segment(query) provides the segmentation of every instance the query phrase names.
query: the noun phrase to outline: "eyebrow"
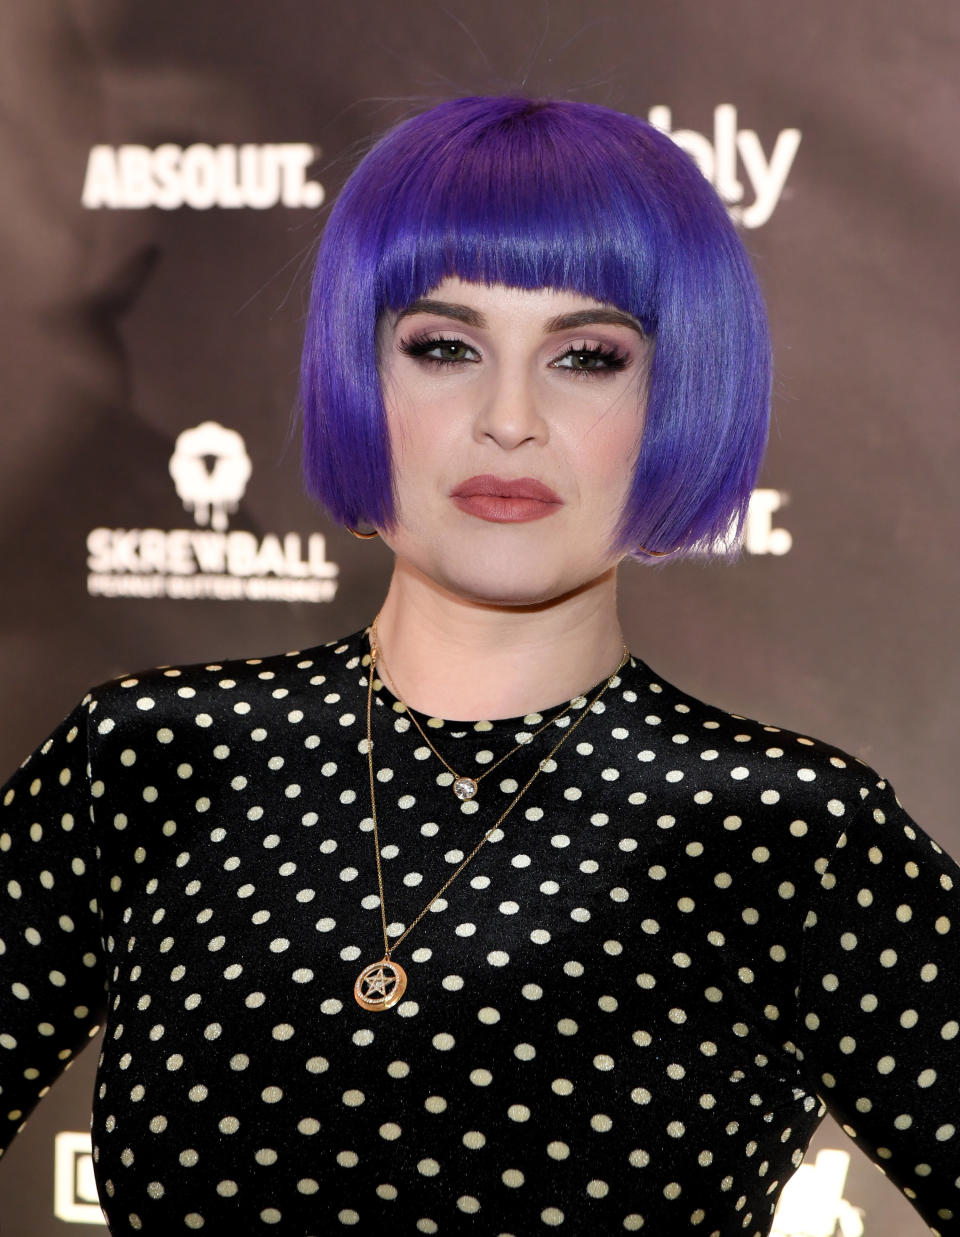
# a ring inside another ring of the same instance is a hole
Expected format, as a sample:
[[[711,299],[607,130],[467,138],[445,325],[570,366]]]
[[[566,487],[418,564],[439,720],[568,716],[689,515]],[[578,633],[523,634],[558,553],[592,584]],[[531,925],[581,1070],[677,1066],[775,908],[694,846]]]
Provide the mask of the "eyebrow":
[[[549,333],[573,329],[593,324],[608,324],[628,327],[646,338],[646,333],[638,320],[619,310],[600,306],[559,315],[546,320],[544,332]],[[419,313],[427,313],[456,320],[479,329],[485,329],[488,324],[485,315],[466,305],[424,298],[418,298],[398,312],[394,322],[395,327],[403,318]]]

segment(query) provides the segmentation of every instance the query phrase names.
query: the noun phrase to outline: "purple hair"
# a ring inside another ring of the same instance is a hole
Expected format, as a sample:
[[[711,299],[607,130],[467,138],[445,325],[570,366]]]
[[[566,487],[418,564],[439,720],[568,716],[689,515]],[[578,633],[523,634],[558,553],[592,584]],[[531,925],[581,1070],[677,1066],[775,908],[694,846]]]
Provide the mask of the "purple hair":
[[[341,523],[391,526],[394,520],[391,454],[377,365],[376,324],[385,309],[401,309],[452,274],[472,282],[573,291],[624,310],[638,318],[654,342],[642,439],[631,490],[617,531],[616,548],[677,553],[728,552],[738,539],[766,440],[770,386],[770,352],[766,311],[749,260],[719,198],[688,156],[660,131],[634,117],[587,103],[503,97],[467,97],[443,103],[395,127],[372,148],[348,179],[330,215],[318,251],[303,353],[304,464],[308,487]]]

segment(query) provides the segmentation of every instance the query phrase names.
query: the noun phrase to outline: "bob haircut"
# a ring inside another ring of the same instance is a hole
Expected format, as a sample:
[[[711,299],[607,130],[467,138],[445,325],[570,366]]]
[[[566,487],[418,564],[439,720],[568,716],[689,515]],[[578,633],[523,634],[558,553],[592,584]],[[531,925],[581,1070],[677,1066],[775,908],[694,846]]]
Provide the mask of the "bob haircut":
[[[333,207],[319,246],[303,350],[301,395],[304,418],[304,466],[308,488],[340,523],[391,528],[395,518],[390,445],[377,365],[376,330],[380,316],[424,296],[449,274],[480,283],[574,291],[637,317],[653,341],[644,425],[632,484],[612,547],[642,558],[735,552],[766,440],[770,389],[770,347],[765,309],[749,260],[720,199],[695,165],[668,137],[640,119],[588,103],[508,97],[466,97],[444,102],[390,130],[357,165]]]

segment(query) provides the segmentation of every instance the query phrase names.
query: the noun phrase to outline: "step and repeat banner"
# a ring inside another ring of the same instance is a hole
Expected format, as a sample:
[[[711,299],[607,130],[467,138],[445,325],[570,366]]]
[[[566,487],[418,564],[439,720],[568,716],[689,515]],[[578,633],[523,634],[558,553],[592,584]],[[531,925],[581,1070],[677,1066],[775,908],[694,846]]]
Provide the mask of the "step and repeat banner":
[[[950,849],[960,851],[955,782],[959,687],[956,654],[958,489],[957,242],[958,9],[948,0],[905,5],[884,0],[811,0],[803,6],[730,0],[567,0],[334,4],[326,0],[141,0],[32,0],[0,13],[2,160],[0,183],[0,354],[3,371],[0,477],[0,782],[94,682],[146,665],[250,656],[312,644],[357,629],[374,615],[391,567],[382,544],[355,542],[304,497],[299,470],[296,370],[311,258],[328,204],[369,142],[395,121],[453,94],[515,92],[581,98],[647,117],[689,152],[726,201],[754,259],[770,305],[778,361],[771,449],[751,509],[743,556],[736,565],[625,566],[622,579],[623,621],[633,649],[668,678],[728,709],[818,735],[863,757],[892,779],[909,810]],[[96,1047],[57,1083],[0,1165],[0,1235],[47,1237],[103,1233],[86,1136]],[[824,1125],[777,1213],[779,1237],[908,1237],[926,1228],[835,1125]]]

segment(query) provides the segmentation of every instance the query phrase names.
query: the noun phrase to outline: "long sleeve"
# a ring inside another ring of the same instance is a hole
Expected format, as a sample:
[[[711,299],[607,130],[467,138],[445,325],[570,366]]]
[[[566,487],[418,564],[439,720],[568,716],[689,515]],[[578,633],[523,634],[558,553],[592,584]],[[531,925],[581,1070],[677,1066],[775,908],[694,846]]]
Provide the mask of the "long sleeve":
[[[936,1233],[957,1233],[960,1210],[960,870],[941,848],[910,820],[887,783],[878,780],[823,867],[817,898],[807,920],[802,984],[799,991],[802,1053],[828,1108],[850,1135],[900,1188]]]
[[[84,701],[22,765],[0,792],[0,1153],[10,1143],[31,1110],[73,1058],[97,1032],[104,1013],[104,973],[98,916],[96,851],[92,835],[92,808],[98,788],[88,782],[87,734],[88,712]]]

